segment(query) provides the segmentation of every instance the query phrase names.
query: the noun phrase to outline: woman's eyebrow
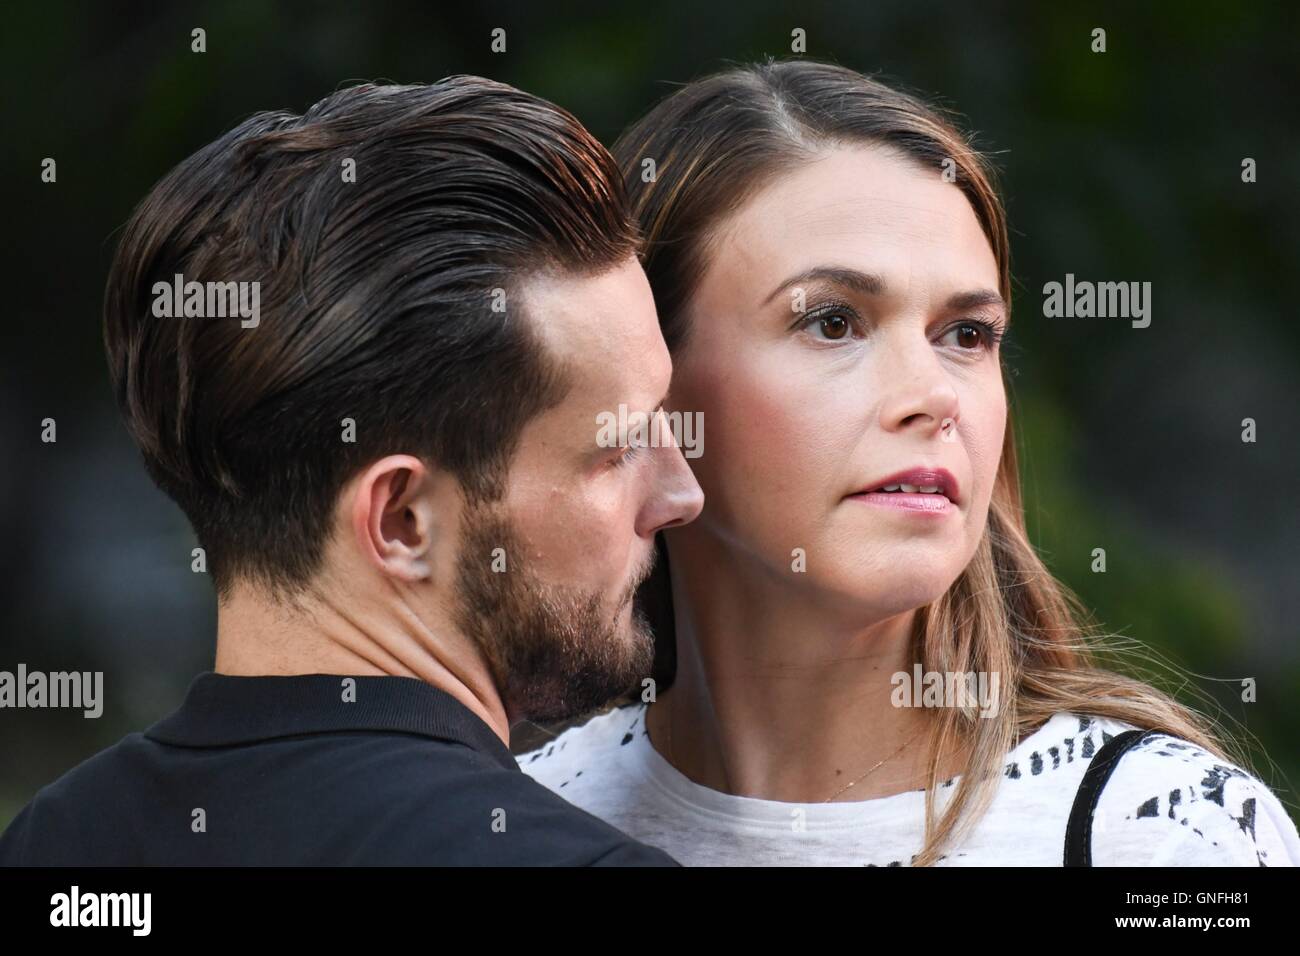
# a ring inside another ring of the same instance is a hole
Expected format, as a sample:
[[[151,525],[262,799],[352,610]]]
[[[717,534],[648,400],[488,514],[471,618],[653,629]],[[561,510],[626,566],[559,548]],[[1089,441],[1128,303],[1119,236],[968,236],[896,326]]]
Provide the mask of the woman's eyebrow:
[[[848,288],[865,295],[882,296],[886,293],[886,283],[881,276],[851,268],[832,266],[818,266],[806,270],[782,282],[761,304],[765,306],[783,291],[798,284],[819,281],[828,282]],[[993,289],[977,289],[953,294],[944,305],[947,309],[955,311],[990,306],[1001,308],[1005,312],[1009,311],[1002,295]]]
[[[761,304],[765,306],[784,290],[800,283],[816,281],[826,281],[846,287],[865,295],[883,295],[886,287],[884,280],[879,275],[863,272],[850,268],[830,266],[820,266],[811,268],[789,278],[776,287],[772,292]]]
[[[956,293],[947,300],[946,307],[951,310],[962,310],[976,308],[983,306],[995,306],[1008,312],[1003,296],[994,290],[984,289]]]

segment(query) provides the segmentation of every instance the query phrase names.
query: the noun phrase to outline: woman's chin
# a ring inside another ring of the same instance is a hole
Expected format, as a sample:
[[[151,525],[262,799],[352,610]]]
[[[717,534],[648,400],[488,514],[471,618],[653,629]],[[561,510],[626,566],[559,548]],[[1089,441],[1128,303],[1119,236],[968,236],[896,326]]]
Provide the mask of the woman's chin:
[[[820,593],[818,604],[837,606],[850,616],[868,621],[878,620],[917,609],[938,601],[953,583],[954,579],[944,568],[944,573],[906,573],[901,569],[881,574],[837,575],[833,578],[810,579],[808,583]]]

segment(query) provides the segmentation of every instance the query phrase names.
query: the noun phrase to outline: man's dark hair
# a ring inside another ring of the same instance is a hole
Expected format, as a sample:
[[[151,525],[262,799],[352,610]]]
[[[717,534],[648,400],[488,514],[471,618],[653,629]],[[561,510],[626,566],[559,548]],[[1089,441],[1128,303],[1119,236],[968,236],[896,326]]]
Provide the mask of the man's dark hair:
[[[300,116],[285,112],[259,113],[182,162],[154,187],[126,225],[109,278],[103,322],[115,396],[152,477],[180,506],[194,527],[219,596],[243,576],[285,595],[306,587],[319,566],[337,496],[348,477],[385,454],[410,453],[457,476],[471,502],[499,499],[511,454],[524,424],[567,393],[566,375],[517,305],[520,281],[543,270],[579,275],[602,272],[636,255],[636,231],[627,214],[622,177],[607,151],[566,110],[506,85],[476,77],[454,76],[429,86],[363,85],[333,93]],[[260,322],[251,328],[234,318],[161,318],[154,315],[154,284],[188,282],[260,282]],[[344,440],[344,418],[355,421],[355,441]]]

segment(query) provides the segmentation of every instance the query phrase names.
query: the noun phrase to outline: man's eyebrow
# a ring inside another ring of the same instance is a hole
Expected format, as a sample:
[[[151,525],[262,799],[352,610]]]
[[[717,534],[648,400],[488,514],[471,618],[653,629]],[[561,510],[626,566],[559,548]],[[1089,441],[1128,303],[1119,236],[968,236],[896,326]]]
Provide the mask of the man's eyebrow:
[[[885,282],[880,276],[845,267],[820,266],[808,269],[782,282],[761,304],[765,306],[784,290],[797,284],[815,281],[825,281],[844,286],[866,295],[882,295],[885,290]]]

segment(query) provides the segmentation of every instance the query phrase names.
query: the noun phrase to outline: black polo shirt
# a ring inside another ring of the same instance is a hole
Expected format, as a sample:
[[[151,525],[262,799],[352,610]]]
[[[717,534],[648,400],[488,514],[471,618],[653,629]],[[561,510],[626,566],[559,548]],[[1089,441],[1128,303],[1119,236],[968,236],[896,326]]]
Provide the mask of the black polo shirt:
[[[206,672],[195,678],[180,709],[142,733],[133,733],[41,789],[0,838],[0,865],[676,865],[668,855],[637,842],[558,796],[521,771],[509,750],[487,724],[449,694],[414,678],[328,675],[238,677]],[[355,700],[348,702],[345,681],[355,681]]]

